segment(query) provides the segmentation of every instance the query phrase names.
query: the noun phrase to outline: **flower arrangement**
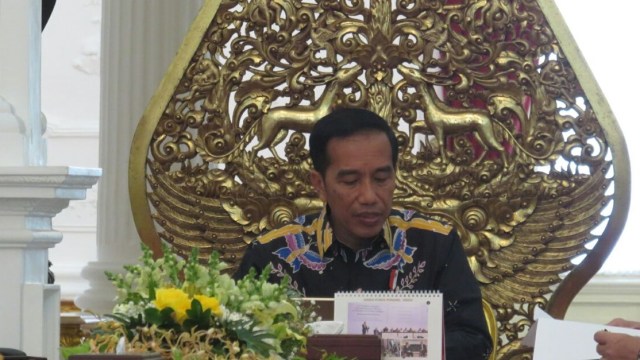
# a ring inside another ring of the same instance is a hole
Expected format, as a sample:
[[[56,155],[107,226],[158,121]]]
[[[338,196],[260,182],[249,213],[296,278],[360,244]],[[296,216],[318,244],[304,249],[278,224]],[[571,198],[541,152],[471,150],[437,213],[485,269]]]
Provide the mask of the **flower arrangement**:
[[[179,359],[288,359],[295,358],[304,351],[309,330],[306,324],[316,320],[313,309],[302,305],[297,294],[286,285],[286,279],[280,284],[267,283],[268,269],[261,276],[251,273],[241,280],[236,281],[223,271],[228,268],[215,251],[204,265],[199,262],[196,248],[187,260],[177,257],[165,246],[164,256],[154,261],[149,249],[144,245],[140,264],[124,266],[125,272],[121,274],[107,273],[107,278],[117,287],[117,302],[112,315],[106,315],[114,321],[97,326],[89,342],[93,352],[109,352],[114,350],[119,340],[124,338],[126,352],[158,352],[166,358]]]

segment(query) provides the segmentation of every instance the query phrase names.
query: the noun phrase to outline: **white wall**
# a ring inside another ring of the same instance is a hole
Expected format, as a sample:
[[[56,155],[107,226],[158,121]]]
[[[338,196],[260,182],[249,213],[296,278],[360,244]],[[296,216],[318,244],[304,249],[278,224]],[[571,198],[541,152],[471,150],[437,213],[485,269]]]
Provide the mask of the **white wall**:
[[[626,136],[626,142],[631,159],[632,181],[631,187],[633,196],[638,198],[640,193],[636,189],[640,188],[640,176],[633,176],[640,173],[640,142],[633,141],[640,128],[637,93],[636,88],[640,81],[640,74],[637,70],[637,61],[640,57],[640,48],[636,45],[637,27],[640,5],[637,1],[617,0],[600,1],[596,0],[555,0],[580,49],[604,94],[623,132]],[[628,220],[617,244],[604,266],[601,272],[616,273],[632,273],[640,274],[640,263],[636,259],[640,246],[640,240],[637,236],[640,232],[640,202],[632,199]]]
[[[633,176],[640,171],[640,142],[632,140],[640,128],[638,119],[636,86],[640,83],[640,74],[637,70],[637,60],[640,56],[640,49],[635,45],[637,32],[637,16],[640,6],[638,2],[622,0],[611,0],[604,2],[597,0],[554,0],[562,14],[593,74],[604,94],[626,138],[631,164],[632,179],[630,196],[639,197],[640,176]],[[640,240],[637,236],[640,231],[640,201],[635,201],[632,197],[628,219],[620,239],[598,275],[588,283],[572,303],[566,315],[567,319],[600,323],[604,323],[616,316],[640,320],[640,263],[636,260],[640,249]]]

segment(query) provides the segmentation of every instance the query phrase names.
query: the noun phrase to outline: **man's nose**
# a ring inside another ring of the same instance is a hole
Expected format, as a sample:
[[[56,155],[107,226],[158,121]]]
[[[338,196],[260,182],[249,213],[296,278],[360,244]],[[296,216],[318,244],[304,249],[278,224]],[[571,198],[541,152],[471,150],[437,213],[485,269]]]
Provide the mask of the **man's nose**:
[[[375,202],[376,198],[375,185],[370,180],[366,180],[361,183],[359,190],[358,199],[361,203],[366,204],[370,204]]]

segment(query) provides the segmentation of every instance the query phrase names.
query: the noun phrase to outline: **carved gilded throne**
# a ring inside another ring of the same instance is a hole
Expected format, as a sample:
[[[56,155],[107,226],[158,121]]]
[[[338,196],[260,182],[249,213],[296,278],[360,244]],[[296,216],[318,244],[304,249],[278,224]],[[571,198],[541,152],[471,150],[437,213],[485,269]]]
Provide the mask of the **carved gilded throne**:
[[[561,319],[575,295],[600,267],[619,236],[628,211],[629,163],[622,134],[552,1],[444,0],[243,0],[231,1],[209,0],[204,4],[175,60],[141,120],[133,142],[130,166],[130,191],[136,224],[143,241],[158,253],[163,242],[183,256],[196,246],[204,257],[214,250],[235,267],[248,243],[261,232],[291,221],[295,217],[322,207],[308,181],[309,158],[306,136],[315,120],[337,106],[367,107],[390,121],[401,144],[395,205],[428,213],[454,223],[462,238],[469,260],[498,324],[497,358],[530,358],[530,352],[518,346],[531,325],[534,307],[541,307]]]

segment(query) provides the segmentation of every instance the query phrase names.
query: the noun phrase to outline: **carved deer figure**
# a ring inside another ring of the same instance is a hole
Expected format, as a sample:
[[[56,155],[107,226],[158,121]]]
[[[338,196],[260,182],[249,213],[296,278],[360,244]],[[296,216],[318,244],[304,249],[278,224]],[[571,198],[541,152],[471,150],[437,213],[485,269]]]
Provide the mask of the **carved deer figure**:
[[[507,164],[506,154],[502,145],[496,138],[491,118],[488,112],[478,109],[471,109],[453,108],[437,100],[437,96],[432,88],[428,84],[425,77],[417,70],[400,64],[397,69],[411,85],[415,86],[422,96],[422,100],[425,113],[425,120],[416,122],[410,126],[410,148],[413,144],[413,139],[416,131],[425,131],[429,128],[436,138],[441,157],[442,163],[448,163],[447,154],[445,146],[445,136],[473,132],[485,150],[480,158],[476,162],[481,160],[486,154],[490,147],[500,152],[505,165]]]
[[[344,86],[354,81],[360,72],[361,66],[355,66],[351,68],[341,68],[331,77],[334,81],[329,84],[320,98],[317,103],[311,106],[303,106],[295,108],[284,108],[286,107],[273,108],[264,115],[259,123],[256,123],[258,143],[252,148],[252,158],[254,158],[256,153],[268,147],[276,158],[283,160],[279,156],[275,148],[284,138],[284,136],[279,136],[282,132],[290,130],[302,132],[310,132],[313,126],[317,120],[326,115],[332,110],[332,103],[338,91],[344,88]]]

